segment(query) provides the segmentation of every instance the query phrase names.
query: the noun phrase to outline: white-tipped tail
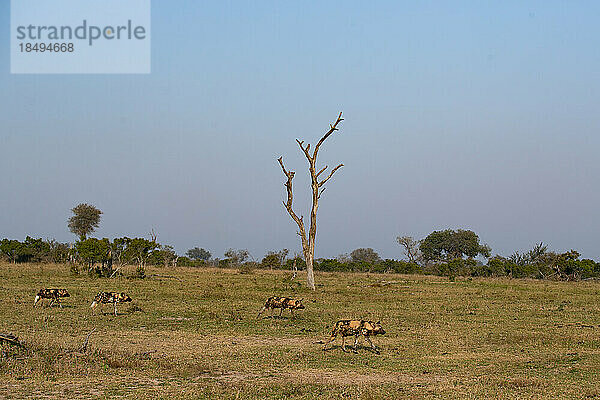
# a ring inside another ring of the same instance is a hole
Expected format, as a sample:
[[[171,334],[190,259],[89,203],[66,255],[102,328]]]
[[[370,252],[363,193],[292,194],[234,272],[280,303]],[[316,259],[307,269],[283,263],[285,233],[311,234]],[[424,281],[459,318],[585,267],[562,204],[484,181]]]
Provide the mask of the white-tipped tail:
[[[33,306],[35,307],[35,306],[40,299],[40,296],[38,295],[36,295]]]
[[[93,301],[93,303],[92,303],[90,308],[92,308],[92,309],[96,307],[98,303],[96,302],[98,301]]]

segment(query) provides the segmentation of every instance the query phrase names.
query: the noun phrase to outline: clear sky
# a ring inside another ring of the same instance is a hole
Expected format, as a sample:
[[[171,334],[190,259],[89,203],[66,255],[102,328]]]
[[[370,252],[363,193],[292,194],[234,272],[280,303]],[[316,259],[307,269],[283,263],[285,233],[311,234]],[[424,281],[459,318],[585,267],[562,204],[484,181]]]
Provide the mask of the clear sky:
[[[320,205],[317,257],[332,257],[359,247],[372,247],[388,258],[402,257],[394,237],[405,234],[421,238],[434,230],[449,228],[473,229],[496,253],[507,255],[542,241],[558,252],[576,248],[586,257],[600,259],[600,161],[600,3],[596,1],[421,1],[355,1],[337,2],[153,0],[152,8],[152,73],[148,75],[9,75],[9,0],[0,0],[0,236],[22,239],[27,235],[73,242],[66,221],[74,204],[88,201],[105,212],[96,237],[145,236],[154,228],[161,242],[171,244],[181,253],[193,246],[205,247],[220,257],[227,248],[247,248],[257,259],[270,249],[300,250],[296,227],[283,209],[284,179],[276,160],[282,154],[288,168],[296,169],[295,187],[298,213],[308,214],[307,167],[294,139],[316,142],[340,110],[347,119],[321,150],[322,163],[345,165],[329,183]]]

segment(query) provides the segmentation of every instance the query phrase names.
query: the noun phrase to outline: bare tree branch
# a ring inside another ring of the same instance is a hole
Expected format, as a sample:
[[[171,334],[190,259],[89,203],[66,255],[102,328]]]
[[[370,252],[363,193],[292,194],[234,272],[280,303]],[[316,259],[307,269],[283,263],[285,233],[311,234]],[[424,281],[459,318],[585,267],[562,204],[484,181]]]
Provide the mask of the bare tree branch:
[[[321,189],[317,197],[318,200],[319,198],[320,200],[321,196],[325,190],[327,188],[322,188],[324,189]]]
[[[287,191],[287,202],[283,202],[286,209],[292,218],[298,226],[300,230],[301,236],[305,235],[304,231],[305,233],[303,222],[303,217],[299,218],[296,214],[293,209],[293,195],[292,182],[295,172],[293,171],[287,171],[284,166],[284,164],[281,156],[278,160],[282,168],[284,174],[286,175],[287,179],[286,183],[284,185]]]
[[[322,174],[321,173],[325,171],[328,167],[326,164],[316,175],[316,177],[318,177]]]
[[[82,353],[86,353],[88,348],[88,345],[90,337],[96,330],[96,328],[93,328],[87,335],[84,342],[80,348],[79,351]]]
[[[288,172],[285,168],[282,160],[282,155],[279,159],[278,157],[278,162],[279,162],[282,168],[283,172],[286,176],[288,176]]]
[[[338,130],[337,126],[340,122],[344,120],[342,117],[342,112],[340,112],[334,124],[330,124],[330,128],[328,132],[321,138],[315,147],[314,150],[313,158],[316,158],[319,149],[322,143],[334,132]]]
[[[308,150],[310,146],[310,144],[305,147],[303,145],[304,141],[299,141],[301,140],[296,139],[296,141],[301,149],[302,150],[309,161],[310,164],[312,161],[312,159]]]
[[[339,168],[343,167],[343,164],[341,164],[336,167],[330,172],[329,176],[320,182],[319,182],[318,186],[320,187],[324,185],[333,175]]]

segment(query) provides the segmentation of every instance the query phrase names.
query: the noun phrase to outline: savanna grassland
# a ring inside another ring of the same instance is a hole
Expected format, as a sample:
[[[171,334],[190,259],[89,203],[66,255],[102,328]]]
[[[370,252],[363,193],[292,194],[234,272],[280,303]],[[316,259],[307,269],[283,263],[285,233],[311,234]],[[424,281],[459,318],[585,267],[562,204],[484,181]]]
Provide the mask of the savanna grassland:
[[[99,279],[71,275],[67,265],[0,265],[0,332],[13,332],[26,346],[25,351],[3,344],[0,360],[0,398],[135,398],[146,399],[181,398],[282,399],[345,398],[600,398],[600,282],[559,282],[499,279],[458,279],[455,283],[439,277],[369,274],[316,273],[318,288],[315,293],[289,281],[289,273],[257,270],[245,275],[235,270],[178,268],[147,268],[147,279]],[[388,334],[373,338],[382,355],[371,353],[362,341],[358,354],[341,352],[339,339],[332,350],[322,352],[322,342],[327,339],[333,322],[342,318],[380,319]],[[305,299],[306,308],[293,317],[255,319],[265,299],[274,294]],[[91,300],[99,290],[126,291],[134,301],[120,306],[117,318],[110,314],[110,305],[102,313],[89,311]],[[64,301],[64,308],[32,307],[34,295],[42,287],[66,287],[72,296]],[[85,352],[80,349],[88,333],[94,329]]]

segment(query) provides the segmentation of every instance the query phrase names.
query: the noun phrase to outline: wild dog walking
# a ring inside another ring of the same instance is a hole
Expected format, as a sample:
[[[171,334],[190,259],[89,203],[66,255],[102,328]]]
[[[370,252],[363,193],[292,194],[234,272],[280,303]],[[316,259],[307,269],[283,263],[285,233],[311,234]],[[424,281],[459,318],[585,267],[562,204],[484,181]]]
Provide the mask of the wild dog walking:
[[[324,345],[323,350],[325,351],[328,344],[334,341],[339,333],[342,337],[342,350],[346,353],[345,342],[345,337],[351,336],[355,336],[355,339],[353,348],[353,352],[357,353],[357,348],[356,348],[360,335],[364,336],[365,340],[370,344],[371,348],[375,353],[380,354],[380,352],[372,342],[370,338],[371,336],[382,335],[386,333],[379,321],[375,323],[376,322],[361,320],[340,320],[335,324],[328,342]]]
[[[49,307],[55,302],[62,308],[62,303],[60,302],[60,298],[65,297],[70,297],[70,295],[66,289],[41,289],[36,296],[34,302],[34,308],[38,302],[44,299],[50,299]]]
[[[99,292],[94,298],[90,308],[93,309],[100,304],[101,309],[103,304],[113,303],[114,308],[114,315],[117,316],[117,304],[120,303],[131,302],[132,300],[128,295],[124,293],[112,292]]]
[[[280,312],[279,316],[281,316],[284,309],[289,309],[292,316],[294,315],[293,312],[295,310],[304,309],[305,307],[302,303],[303,299],[297,300],[285,297],[279,297],[275,296],[267,299],[265,304],[259,312],[257,318],[266,310],[269,309],[271,310],[271,315],[273,317],[274,309],[279,308]]]

